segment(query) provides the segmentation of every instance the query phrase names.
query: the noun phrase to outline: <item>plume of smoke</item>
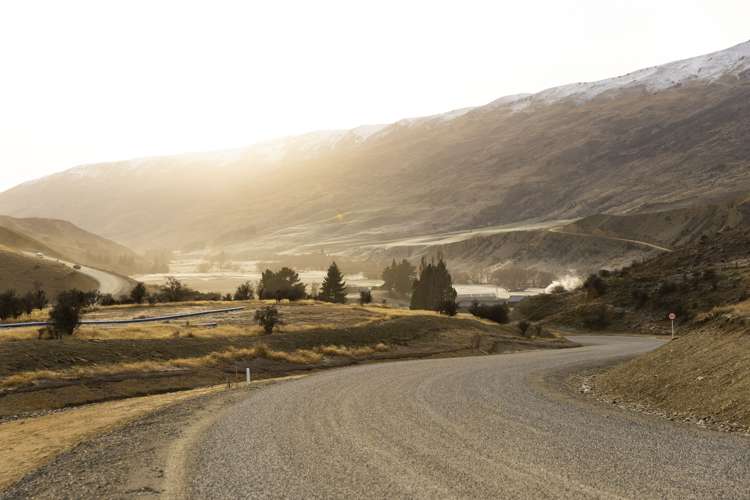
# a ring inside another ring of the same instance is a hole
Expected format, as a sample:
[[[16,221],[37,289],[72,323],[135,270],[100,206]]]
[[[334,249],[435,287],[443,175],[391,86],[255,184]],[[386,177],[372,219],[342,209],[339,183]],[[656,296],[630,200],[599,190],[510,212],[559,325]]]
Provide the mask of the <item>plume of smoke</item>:
[[[581,286],[582,282],[581,278],[575,275],[566,275],[555,280],[549,285],[545,289],[545,293],[551,293],[556,287],[561,286],[566,290],[572,290],[577,288]]]

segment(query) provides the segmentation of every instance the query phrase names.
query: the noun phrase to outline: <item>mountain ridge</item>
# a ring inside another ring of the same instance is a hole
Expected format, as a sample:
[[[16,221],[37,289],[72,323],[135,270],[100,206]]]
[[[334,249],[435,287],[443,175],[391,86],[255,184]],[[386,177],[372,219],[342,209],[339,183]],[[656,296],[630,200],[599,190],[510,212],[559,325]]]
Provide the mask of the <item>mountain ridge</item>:
[[[0,213],[24,216],[58,214],[84,228],[141,249],[156,243],[168,249],[210,245],[241,228],[249,228],[246,249],[263,240],[271,243],[270,252],[337,239],[362,241],[519,222],[584,217],[598,213],[629,214],[653,204],[669,206],[750,188],[750,147],[745,139],[750,131],[750,71],[746,70],[750,41],[723,51],[665,65],[689,64],[680,83],[651,93],[647,88],[627,85],[619,92],[603,92],[583,101],[572,95],[543,105],[513,106],[530,97],[502,98],[484,106],[366,128],[366,134],[358,135],[353,130],[306,134],[228,152],[191,154],[119,162],[105,174],[81,178],[66,172],[0,193]],[[704,80],[693,77],[702,67],[696,60],[714,63]],[[729,61],[725,74],[714,71],[715,62]],[[102,171],[113,163],[96,166]],[[650,67],[645,75],[658,74]]]

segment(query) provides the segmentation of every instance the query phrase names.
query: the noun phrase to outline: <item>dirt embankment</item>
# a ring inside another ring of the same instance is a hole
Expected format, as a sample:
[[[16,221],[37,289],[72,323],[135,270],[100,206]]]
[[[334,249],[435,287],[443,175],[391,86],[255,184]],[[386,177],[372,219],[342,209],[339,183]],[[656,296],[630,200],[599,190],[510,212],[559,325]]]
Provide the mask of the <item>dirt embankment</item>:
[[[750,431],[750,320],[729,314],[713,319],[691,333],[677,339],[652,352],[589,377],[583,390],[592,393],[600,399],[663,416],[675,421],[685,421],[723,430]]]

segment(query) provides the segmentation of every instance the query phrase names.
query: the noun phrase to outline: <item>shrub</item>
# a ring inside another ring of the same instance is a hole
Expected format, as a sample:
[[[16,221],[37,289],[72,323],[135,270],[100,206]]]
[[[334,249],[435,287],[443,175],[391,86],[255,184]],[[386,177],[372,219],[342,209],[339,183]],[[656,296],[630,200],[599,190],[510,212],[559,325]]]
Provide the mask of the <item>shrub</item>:
[[[631,291],[631,295],[636,308],[641,308],[645,306],[649,299],[649,294],[645,291],[641,289],[634,289]]]
[[[668,295],[677,291],[678,287],[674,282],[668,281],[664,281],[656,290],[657,295],[662,296]]]
[[[518,323],[518,327],[521,334],[521,335],[526,336],[532,324],[527,321],[523,320]]]
[[[458,308],[457,303],[453,300],[446,300],[442,302],[442,303],[439,309],[439,313],[450,316],[456,316]]]
[[[509,323],[509,313],[508,308],[505,304],[485,305],[481,305],[475,301],[468,311],[475,316],[502,324]]]
[[[591,297],[600,297],[604,295],[607,290],[607,286],[605,281],[599,276],[595,274],[590,274],[583,284],[583,288],[586,290],[587,294]]]
[[[104,294],[99,297],[99,304],[103,306],[109,306],[117,304],[119,302],[110,294]]]
[[[144,283],[138,282],[130,293],[130,297],[135,304],[141,304],[146,297],[147,293]]]
[[[261,326],[262,326],[266,334],[271,334],[275,326],[281,323],[280,313],[275,306],[267,306],[255,311],[254,320]]]
[[[582,314],[582,320],[585,327],[592,330],[600,330],[606,328],[610,323],[609,314],[606,305],[600,304],[585,310]]]
[[[58,295],[55,305],[50,312],[50,328],[53,335],[57,338],[73,335],[79,326],[80,322],[81,311],[85,306],[90,304],[90,298],[88,294],[79,290],[74,289],[62,292]]]
[[[359,299],[360,305],[363,305],[372,303],[373,297],[372,299],[372,294],[370,290],[362,290],[364,291],[360,291],[360,297]]]

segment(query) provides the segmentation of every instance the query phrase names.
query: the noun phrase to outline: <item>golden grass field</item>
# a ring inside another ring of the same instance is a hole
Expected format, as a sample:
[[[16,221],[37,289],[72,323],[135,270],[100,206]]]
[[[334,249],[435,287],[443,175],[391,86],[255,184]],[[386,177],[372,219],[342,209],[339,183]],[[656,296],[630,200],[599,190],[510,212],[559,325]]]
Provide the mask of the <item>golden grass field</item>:
[[[271,335],[266,335],[253,319],[254,310],[268,302],[252,301],[245,310],[164,322],[106,326],[83,325],[73,337],[60,340],[38,340],[35,327],[0,331],[0,418],[21,413],[216,384],[236,377],[238,372],[250,367],[259,379],[373,360],[431,356],[474,354],[546,347],[562,347],[568,345],[562,338],[529,339],[522,337],[514,326],[495,324],[463,314],[450,318],[427,311],[413,311],[376,306],[339,305],[309,301],[278,304],[283,324]],[[240,305],[236,302],[195,302],[181,304],[99,307],[84,316],[89,319],[149,317],[184,311],[200,311]]]

